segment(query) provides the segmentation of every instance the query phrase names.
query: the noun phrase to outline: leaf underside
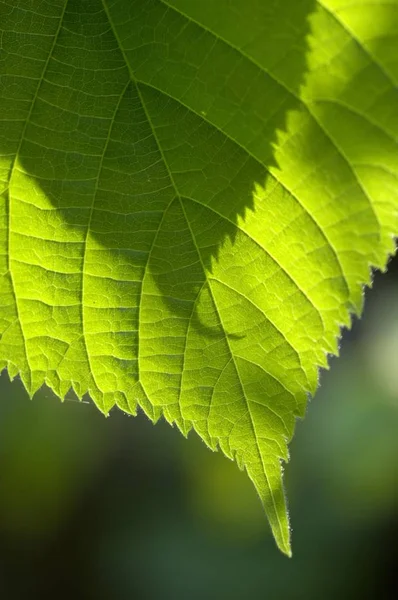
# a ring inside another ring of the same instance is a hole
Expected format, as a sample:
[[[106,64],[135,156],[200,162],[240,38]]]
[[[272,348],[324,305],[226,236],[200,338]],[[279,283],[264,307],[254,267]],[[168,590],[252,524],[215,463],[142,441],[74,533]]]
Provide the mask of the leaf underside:
[[[308,395],[315,393],[319,367],[327,367],[327,354],[336,353],[340,326],[350,324],[350,312],[361,312],[363,284],[370,284],[370,267],[384,268],[398,232],[398,37],[398,1],[276,0],[0,0],[0,109],[0,367],[20,376],[31,395],[46,382],[62,399],[71,386],[80,397],[87,392],[106,415],[114,405],[134,415],[139,405],[154,422],[162,415],[186,434],[192,427],[212,449],[219,448],[248,472],[260,496],[279,548],[290,555],[290,536],[281,473],[297,416],[303,416]]]

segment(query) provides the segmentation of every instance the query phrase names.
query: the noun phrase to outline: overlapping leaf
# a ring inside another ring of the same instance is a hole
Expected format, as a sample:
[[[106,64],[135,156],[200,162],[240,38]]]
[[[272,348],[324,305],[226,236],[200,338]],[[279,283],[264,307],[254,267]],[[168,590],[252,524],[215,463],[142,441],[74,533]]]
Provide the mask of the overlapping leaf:
[[[335,353],[339,327],[350,323],[349,311],[361,310],[363,283],[369,283],[369,266],[383,267],[393,248],[393,235],[398,233],[398,93],[398,2],[313,0],[4,0],[0,2],[1,53],[0,206],[0,366],[13,376],[19,373],[31,395],[46,381],[62,398],[72,386],[80,396],[88,392],[105,414],[115,405],[133,414],[139,405],[153,420],[163,415],[186,433],[193,427],[211,448],[219,447],[248,471],[261,498],[280,549],[290,553],[289,531],[279,461],[285,460],[296,416],[304,414],[307,395],[316,390],[318,366],[326,366],[326,353]]]

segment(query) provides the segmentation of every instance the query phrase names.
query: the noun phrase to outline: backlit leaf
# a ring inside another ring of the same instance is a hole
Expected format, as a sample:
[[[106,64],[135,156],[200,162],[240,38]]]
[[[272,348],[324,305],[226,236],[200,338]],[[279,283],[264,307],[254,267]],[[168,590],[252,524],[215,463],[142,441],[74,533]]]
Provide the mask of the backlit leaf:
[[[279,548],[290,554],[290,538],[280,463],[288,459],[287,443],[292,437],[296,417],[304,415],[308,395],[316,391],[319,367],[327,367],[327,354],[336,352],[340,326],[350,324],[350,313],[362,310],[362,285],[370,283],[370,266],[384,268],[398,232],[398,1],[280,0],[0,0],[0,111],[0,367],[20,376],[31,395],[45,382],[62,398],[72,386],[80,397],[87,392],[106,415],[114,405],[134,414],[139,405],[153,421],[162,415],[186,434],[192,427],[212,449],[219,448],[246,469],[260,495]]]

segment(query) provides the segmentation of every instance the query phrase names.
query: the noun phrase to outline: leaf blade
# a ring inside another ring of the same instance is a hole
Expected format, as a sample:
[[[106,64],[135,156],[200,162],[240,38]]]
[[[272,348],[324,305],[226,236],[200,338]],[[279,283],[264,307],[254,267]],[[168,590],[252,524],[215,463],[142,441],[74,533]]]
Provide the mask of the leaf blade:
[[[350,311],[361,311],[363,284],[370,283],[369,266],[383,267],[394,247],[393,234],[398,234],[397,139],[395,68],[383,44],[377,48],[378,33],[388,27],[389,8],[364,2],[360,10],[339,1],[319,1],[287,2],[194,2],[187,0],[114,0],[59,0],[41,11],[35,0],[17,5],[15,14],[1,1],[8,97],[1,100],[7,125],[1,141],[2,225],[0,232],[2,275],[0,362],[14,376],[18,371],[31,395],[46,381],[62,398],[71,386],[81,396],[88,392],[105,414],[115,405],[135,415],[137,404],[155,421],[162,414],[186,435],[192,427],[213,450],[217,447],[247,470],[262,500],[279,548],[290,555],[290,536],[280,463],[288,459],[287,445],[293,434],[295,417],[304,415],[307,395],[316,391],[319,366],[327,367],[326,353],[336,353],[339,327],[350,323]]]

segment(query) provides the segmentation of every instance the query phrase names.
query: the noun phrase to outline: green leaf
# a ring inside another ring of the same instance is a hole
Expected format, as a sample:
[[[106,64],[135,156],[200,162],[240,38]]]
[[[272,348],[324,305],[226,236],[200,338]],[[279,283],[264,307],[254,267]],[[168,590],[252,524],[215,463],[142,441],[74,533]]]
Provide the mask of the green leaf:
[[[105,415],[115,404],[133,415],[139,405],[153,421],[162,415],[186,434],[192,427],[212,449],[218,447],[248,472],[262,500],[278,546],[289,555],[290,539],[281,472],[297,416],[303,416],[308,395],[316,391],[319,367],[327,367],[327,354],[336,352],[340,325],[350,325],[350,311],[361,311],[363,285],[370,283],[369,266],[384,268],[398,232],[398,60],[398,1],[282,0],[0,0],[1,53],[0,206],[0,368],[7,367],[11,378],[18,372],[31,395],[45,382],[62,398],[72,386],[79,396],[88,392]]]

